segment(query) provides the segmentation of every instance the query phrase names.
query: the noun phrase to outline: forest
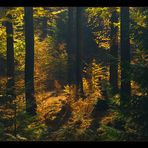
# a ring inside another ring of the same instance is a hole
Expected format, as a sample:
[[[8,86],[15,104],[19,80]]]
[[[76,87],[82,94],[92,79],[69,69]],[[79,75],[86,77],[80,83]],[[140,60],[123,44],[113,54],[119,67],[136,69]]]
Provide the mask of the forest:
[[[148,141],[148,7],[0,7],[0,141]]]

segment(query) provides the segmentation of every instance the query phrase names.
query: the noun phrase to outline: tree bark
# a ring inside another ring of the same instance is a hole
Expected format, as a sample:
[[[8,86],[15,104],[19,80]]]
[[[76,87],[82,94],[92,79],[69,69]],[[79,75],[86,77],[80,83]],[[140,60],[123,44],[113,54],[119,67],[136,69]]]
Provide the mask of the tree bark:
[[[83,37],[83,32],[84,34],[83,29],[83,8],[81,7],[77,7],[76,17],[77,21],[77,42],[76,57],[76,84],[77,96],[84,97],[83,87],[82,74],[82,55],[84,42]]]
[[[114,8],[110,8],[112,9],[111,22],[111,29],[110,36],[111,40],[110,47],[110,53],[111,57],[110,62],[110,84],[112,88],[112,91],[113,95],[117,93],[118,91],[118,26],[114,23],[118,23],[118,14],[115,7],[112,7]]]
[[[127,7],[121,7],[121,102],[122,106],[127,103],[131,95],[131,91],[130,76],[130,49],[129,32],[129,8]]]
[[[75,56],[75,41],[76,39],[75,26],[76,28],[75,24],[76,26],[75,22],[77,22],[73,19],[75,19],[74,14],[75,16],[75,8],[73,7],[69,7],[68,10],[68,40],[67,38],[68,44],[67,43],[68,47],[68,51],[67,49],[68,57],[68,84],[70,85],[74,85],[75,83],[75,59],[76,61]]]
[[[25,63],[25,87],[26,105],[26,112],[31,115],[36,115],[36,103],[34,95],[34,32],[33,15],[33,8],[31,7],[26,7],[24,8],[25,14],[24,18],[25,22],[25,45],[26,50]]]
[[[7,21],[5,23],[6,28],[7,44],[7,92],[6,90],[7,94],[8,95],[9,95],[13,98],[15,95],[15,90],[14,75],[15,66],[14,63],[14,47],[13,42],[14,44],[13,39],[13,30],[12,19],[11,15],[7,15]]]

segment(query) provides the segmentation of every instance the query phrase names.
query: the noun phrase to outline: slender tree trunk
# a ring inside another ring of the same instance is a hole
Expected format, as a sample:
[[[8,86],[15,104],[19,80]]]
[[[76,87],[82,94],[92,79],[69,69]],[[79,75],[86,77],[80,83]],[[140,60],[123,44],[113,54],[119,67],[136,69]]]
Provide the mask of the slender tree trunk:
[[[81,7],[77,7],[76,17],[77,21],[77,42],[76,57],[76,80],[77,94],[78,96],[83,97],[84,95],[83,89],[82,74],[82,59],[83,45],[84,41],[83,40],[83,8]]]
[[[12,17],[9,13],[7,16],[7,21],[5,23],[6,29],[7,45],[7,83],[6,94],[7,94],[9,99],[8,101],[12,103],[13,100],[14,101],[16,97],[15,88],[15,76],[14,72],[15,74],[15,70],[14,53],[14,46],[13,42],[14,44],[13,37],[13,30]],[[14,130],[13,132],[16,137],[16,104],[13,102],[14,103],[13,106],[14,108],[15,106],[14,113],[14,123],[13,121]]]
[[[13,37],[13,31],[12,20],[11,15],[8,15],[7,18],[8,19],[5,23],[6,28],[7,44],[7,95],[9,95],[13,97],[11,98],[15,97],[15,91],[14,93],[15,89],[14,76],[14,71],[15,67],[14,62],[14,52]]]
[[[130,49],[129,32],[129,8],[127,7],[121,7],[121,103],[122,105],[126,104],[126,101],[127,103],[131,95],[131,91],[130,76]]]
[[[75,83],[75,73],[74,75],[75,69],[75,52],[74,54],[75,49],[75,45],[74,41],[76,37],[75,34],[74,30],[76,29],[74,29],[75,25],[75,20],[73,19],[75,19],[74,15],[75,15],[74,11],[75,13],[75,8],[73,7],[69,7],[68,10],[68,40],[67,38],[68,44],[67,43],[68,47],[68,51],[67,49],[68,57],[68,84],[70,85],[74,85]]]
[[[33,16],[33,8],[31,7],[26,7],[24,8],[25,14],[24,18],[25,22],[25,38],[26,48],[25,65],[25,87],[26,103],[26,112],[31,115],[36,115],[36,103],[34,95],[34,33]]]
[[[110,49],[111,58],[110,63],[110,84],[112,88],[112,91],[113,95],[117,93],[118,91],[118,26],[114,23],[118,23],[118,14],[115,7],[112,7],[114,8],[110,8],[112,9],[111,24],[111,31],[110,36],[111,40]]]

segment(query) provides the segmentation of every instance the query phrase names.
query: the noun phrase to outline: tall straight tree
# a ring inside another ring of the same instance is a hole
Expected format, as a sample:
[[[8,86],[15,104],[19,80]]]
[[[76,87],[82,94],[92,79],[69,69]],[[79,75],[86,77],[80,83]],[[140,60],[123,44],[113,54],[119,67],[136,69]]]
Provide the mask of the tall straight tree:
[[[14,70],[15,68],[14,61],[14,46],[13,42],[14,44],[13,37],[13,28],[12,21],[12,17],[9,13],[7,16],[7,21],[5,23],[6,28],[7,44],[7,79],[8,77],[7,84],[7,94],[13,96],[13,98],[15,94],[14,90],[15,91],[14,74]]]
[[[68,37],[67,41],[68,49],[67,51],[68,55],[68,84],[71,85],[75,84],[75,63],[74,65],[75,61],[75,52],[76,48],[75,45],[76,37],[75,26],[76,28],[75,24],[76,26],[75,22],[77,22],[73,19],[75,19],[74,14],[75,16],[75,8],[73,7],[69,7],[68,10]]]
[[[25,45],[26,50],[25,63],[25,86],[26,104],[26,112],[31,115],[36,115],[36,103],[34,95],[34,31],[33,14],[33,7],[25,7],[24,9],[25,17],[24,15],[25,25]]]
[[[111,29],[110,36],[111,40],[110,45],[110,52],[111,56],[110,65],[110,84],[112,88],[112,91],[113,95],[117,93],[118,91],[118,25],[117,27],[118,19],[118,13],[116,9],[116,7],[112,7],[111,10],[111,21],[110,19],[111,23]]]
[[[129,32],[129,8],[127,7],[121,7],[121,37],[121,42],[120,40],[121,44],[121,103],[122,105],[126,104],[126,103],[130,97],[131,96],[131,92],[130,75],[130,49]]]
[[[82,55],[84,42],[83,37],[83,32],[84,34],[83,29],[83,7],[77,7],[76,16],[77,24],[76,29],[77,27],[77,41],[76,45],[77,43],[76,54],[76,83],[77,91],[77,95],[81,97],[84,97],[83,87],[82,74]]]

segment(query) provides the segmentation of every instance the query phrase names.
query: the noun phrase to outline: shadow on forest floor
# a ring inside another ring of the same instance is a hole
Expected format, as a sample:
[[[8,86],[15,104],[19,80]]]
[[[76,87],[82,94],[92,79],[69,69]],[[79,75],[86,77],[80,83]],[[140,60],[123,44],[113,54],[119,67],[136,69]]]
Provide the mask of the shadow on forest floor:
[[[82,139],[83,141],[83,136],[82,138],[77,137],[77,135],[79,136],[78,132],[81,131],[87,132],[87,130],[92,130],[95,134],[100,125],[99,124],[102,119],[106,116],[108,112],[108,108],[107,104],[105,100],[99,100],[95,106],[90,118],[82,119],[86,117],[78,118],[80,113],[82,112],[76,112],[80,109],[83,113],[83,106],[84,108],[88,105],[90,105],[88,101],[81,101],[75,102],[71,107],[71,105],[67,100],[65,95],[61,94],[55,97],[53,93],[46,93],[48,94],[44,95],[44,98],[42,98],[44,101],[41,100],[41,107],[40,116],[43,117],[44,122],[48,129],[47,132],[47,139],[54,139],[61,140],[60,138],[61,134],[63,137],[61,138],[64,138],[68,140],[70,139],[74,140],[78,139]],[[67,136],[67,134],[68,133],[71,135]],[[92,119],[91,123],[89,120]],[[58,135],[58,137],[55,136]]]
[[[52,120],[48,118],[45,120],[45,122],[48,127],[48,132],[53,132],[59,129],[60,129],[61,126],[67,123],[69,119],[71,116],[71,108],[69,104],[67,103],[65,103],[61,108],[61,110],[53,116],[55,116],[55,118],[56,119]]]
[[[99,100],[94,108],[94,110],[93,110],[91,115],[93,119],[91,123],[87,129],[88,130],[89,129],[93,131],[94,132],[98,131],[97,130],[100,126],[100,124],[99,124],[102,118],[106,116],[108,112],[108,108],[107,104],[105,100],[101,100],[100,102]]]
[[[72,109],[71,108],[70,104],[66,101],[66,97],[62,94],[58,95],[55,96],[55,91],[48,93],[44,95],[44,98],[41,98],[40,102],[39,100],[38,112],[40,116],[43,120],[48,128],[48,132],[50,133],[59,130],[62,125],[66,124],[68,120],[71,116]],[[41,97],[39,96],[38,96],[39,98]]]

